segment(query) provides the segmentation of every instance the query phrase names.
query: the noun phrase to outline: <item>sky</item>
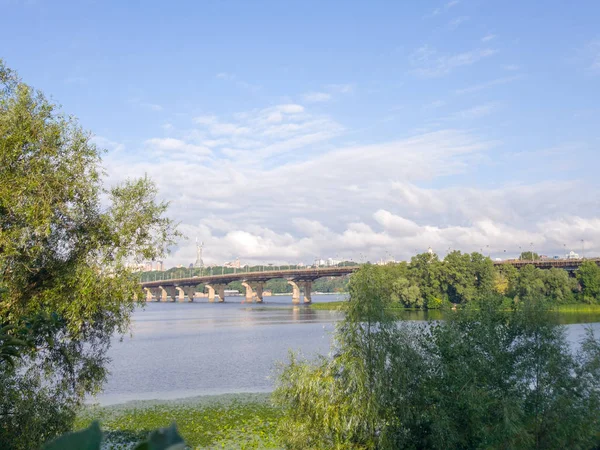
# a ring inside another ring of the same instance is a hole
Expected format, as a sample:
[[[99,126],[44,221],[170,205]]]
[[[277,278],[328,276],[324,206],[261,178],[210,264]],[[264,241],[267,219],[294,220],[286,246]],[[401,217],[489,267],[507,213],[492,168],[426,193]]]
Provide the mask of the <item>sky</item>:
[[[403,260],[430,247],[442,257],[451,250],[480,251],[494,258],[512,257],[527,249],[551,256],[573,251],[600,256],[600,1],[453,0],[449,1],[244,1],[224,0],[184,1],[92,1],[0,0],[0,57],[28,83],[41,90],[94,134],[94,143],[107,150],[103,160],[107,186],[147,174],[158,184],[160,198],[171,202],[168,215],[180,223],[180,230],[189,238],[176,245],[165,262],[167,266],[195,262],[195,238],[204,242],[204,263],[213,265],[238,258],[244,263],[310,263],[317,257],[359,261],[389,259]]]

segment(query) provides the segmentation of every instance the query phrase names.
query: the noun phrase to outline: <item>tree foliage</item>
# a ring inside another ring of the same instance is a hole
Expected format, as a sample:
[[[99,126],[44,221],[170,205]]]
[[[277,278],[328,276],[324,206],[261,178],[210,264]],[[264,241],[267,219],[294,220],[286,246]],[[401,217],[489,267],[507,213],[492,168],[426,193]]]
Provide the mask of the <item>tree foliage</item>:
[[[293,355],[289,364],[282,368],[274,396],[277,403],[284,408],[285,416],[281,423],[281,434],[288,448],[384,449],[511,448],[533,449],[552,448],[591,448],[600,444],[600,342],[588,333],[578,354],[571,353],[562,328],[548,319],[544,301],[534,295],[521,302],[510,312],[504,311],[501,297],[490,294],[449,315],[446,321],[424,324],[396,322],[397,318],[390,310],[390,287],[385,269],[366,265],[353,276],[346,316],[336,330],[331,357],[306,362]]]
[[[97,392],[106,376],[106,354],[112,334],[126,332],[136,296],[143,298],[137,280],[130,268],[132,263],[160,257],[177,234],[172,221],[164,216],[168,204],[156,201],[157,190],[149,179],[130,180],[107,190],[102,185],[101,152],[91,141],[91,135],[80,128],[75,119],[64,115],[40,93],[25,84],[0,61],[0,323],[11,327],[7,335],[17,340],[23,338],[31,345],[23,348],[16,368],[0,363],[0,374],[8,392],[1,399],[0,429],[9,431],[11,418],[20,413],[23,429],[41,419],[47,410],[34,408],[38,398],[43,405],[48,398],[56,399],[56,409],[66,411],[77,405],[85,394]],[[36,448],[15,437],[1,441],[0,448]],[[71,414],[58,414],[66,425]]]

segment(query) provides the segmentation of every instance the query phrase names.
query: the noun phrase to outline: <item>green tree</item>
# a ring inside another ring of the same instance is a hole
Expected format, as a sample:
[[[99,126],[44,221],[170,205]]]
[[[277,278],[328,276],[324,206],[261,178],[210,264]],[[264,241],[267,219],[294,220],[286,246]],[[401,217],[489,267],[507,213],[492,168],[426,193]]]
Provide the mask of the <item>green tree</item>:
[[[442,298],[444,294],[442,287],[442,265],[436,254],[423,253],[418,255],[412,256],[409,268],[410,279],[414,281],[418,286],[422,295],[425,300],[436,298]]]
[[[572,303],[575,299],[574,293],[577,289],[577,280],[569,276],[568,272],[564,270],[556,268],[552,268],[542,272],[545,289],[545,296],[554,304],[559,304]]]
[[[532,295],[510,312],[503,310],[501,297],[489,295],[447,315],[446,320],[423,325],[400,322],[389,312],[390,300],[389,274],[384,269],[367,265],[354,274],[350,283],[350,295],[345,318],[337,327],[332,350],[333,358],[322,358],[315,362],[301,361],[295,357],[282,369],[274,397],[285,413],[280,432],[287,449],[386,449],[509,448],[532,449],[559,448],[594,448],[600,444],[600,343],[589,333],[576,356],[569,349],[563,329],[550,320],[542,299]]]
[[[393,300],[401,302],[406,307],[413,307],[422,308],[425,304],[425,303],[418,286],[410,283],[412,282],[406,278],[401,277],[394,280],[392,287],[393,291],[392,296]]]
[[[581,288],[580,298],[583,303],[596,303],[600,302],[600,267],[598,267],[594,261],[584,261],[577,271],[576,276]]]
[[[544,277],[541,269],[537,269],[534,265],[526,265],[520,269],[516,289],[516,293],[520,299],[523,299],[532,296],[543,294],[545,291]]]
[[[494,290],[498,293],[510,297],[514,297],[516,294],[519,276],[519,270],[511,264],[503,264],[495,267],[494,282]]]
[[[529,251],[525,251],[520,254],[519,259],[526,261],[540,260],[540,257],[537,253]]]
[[[168,204],[156,202],[156,188],[148,178],[128,181],[109,190],[103,190],[100,152],[73,118],[64,115],[40,93],[25,84],[0,61],[0,323],[12,326],[12,335],[24,337],[32,344],[22,351],[14,369],[9,364],[0,364],[0,383],[3,391],[0,397],[0,449],[36,448],[51,436],[70,427],[74,409],[86,394],[98,392],[106,375],[107,353],[113,333],[125,333],[135,304],[134,297],[143,298],[136,274],[132,273],[131,264],[160,257],[176,235],[173,222],[164,216]]]

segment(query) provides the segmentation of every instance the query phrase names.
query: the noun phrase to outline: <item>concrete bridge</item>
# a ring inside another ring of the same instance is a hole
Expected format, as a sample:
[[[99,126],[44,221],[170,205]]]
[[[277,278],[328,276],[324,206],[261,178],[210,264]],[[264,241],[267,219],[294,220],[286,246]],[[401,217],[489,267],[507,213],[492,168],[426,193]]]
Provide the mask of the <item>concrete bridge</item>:
[[[262,302],[265,283],[269,280],[279,278],[285,279],[292,287],[292,303],[299,304],[302,291],[305,305],[311,303],[311,296],[312,282],[318,278],[327,277],[336,277],[350,274],[359,269],[360,266],[348,266],[346,267],[338,267],[316,268],[284,270],[273,270],[257,272],[242,272],[219,275],[195,276],[196,277],[154,281],[141,283],[142,287],[146,293],[146,300],[150,302],[154,298],[160,301],[184,301],[187,297],[188,301],[193,301],[197,285],[204,284],[208,292],[208,301],[213,303],[218,296],[218,302],[223,302],[225,297],[225,289],[228,284],[234,281],[240,281],[245,289],[245,295],[246,301]]]
[[[348,275],[358,270],[360,266],[354,266],[263,271],[257,272],[242,272],[219,275],[195,276],[196,277],[153,281],[140,283],[146,294],[146,300],[169,301],[193,301],[198,284],[204,284],[208,292],[208,302],[214,302],[218,298],[218,302],[223,302],[225,297],[225,289],[228,284],[234,281],[240,281],[245,290],[245,297],[248,302],[255,301],[261,303],[263,299],[264,284],[269,280],[279,278],[285,279],[292,287],[292,301],[295,305],[300,303],[301,293],[305,304],[311,303],[311,294],[312,282],[318,278],[343,276]],[[600,258],[584,260],[580,259],[562,260],[547,259],[531,261],[523,260],[514,260],[494,261],[494,266],[511,265],[519,269],[529,264],[541,269],[559,268],[574,273],[584,261],[592,261],[600,266]]]

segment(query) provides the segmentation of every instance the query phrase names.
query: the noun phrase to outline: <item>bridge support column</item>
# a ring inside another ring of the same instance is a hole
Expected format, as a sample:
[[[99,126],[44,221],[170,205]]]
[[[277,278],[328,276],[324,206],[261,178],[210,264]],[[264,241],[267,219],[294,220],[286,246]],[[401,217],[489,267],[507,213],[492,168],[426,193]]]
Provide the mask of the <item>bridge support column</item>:
[[[186,288],[186,292],[189,302],[193,302],[195,293],[196,291],[196,286],[191,286]]]
[[[177,297],[177,288],[173,286],[169,286],[165,288],[165,289],[167,296],[166,301],[175,302]]]
[[[262,282],[257,282],[254,286],[254,291],[256,295],[257,300],[255,301],[258,303],[262,303],[263,301],[264,282],[260,281]]]
[[[242,285],[245,289],[245,302],[250,303],[253,301],[253,290],[251,286],[246,282],[241,282]]]
[[[292,303],[295,304],[299,304],[300,302],[300,290],[298,286],[294,281],[288,279],[287,283],[291,285],[293,289],[292,298]]]
[[[148,288],[143,288],[144,292],[145,292],[146,296],[145,298],[147,302],[151,302],[153,299],[153,295],[152,291]]]
[[[214,287],[208,284],[205,284],[205,287],[208,291],[208,300],[211,304],[212,303],[215,301],[215,291]]]
[[[312,301],[311,291],[312,289],[312,281],[305,281],[301,284],[303,284],[304,296],[304,303],[309,305]]]
[[[183,302],[185,298],[185,293],[184,289],[178,286],[176,288],[175,286],[176,299],[174,297],[173,301],[177,300],[179,302]]]
[[[156,297],[157,301],[162,302],[166,302],[167,300],[167,291],[161,286],[159,286],[156,291]]]
[[[225,300],[225,289],[226,285],[219,285],[215,287],[217,295],[219,296],[219,302],[224,302]]]

